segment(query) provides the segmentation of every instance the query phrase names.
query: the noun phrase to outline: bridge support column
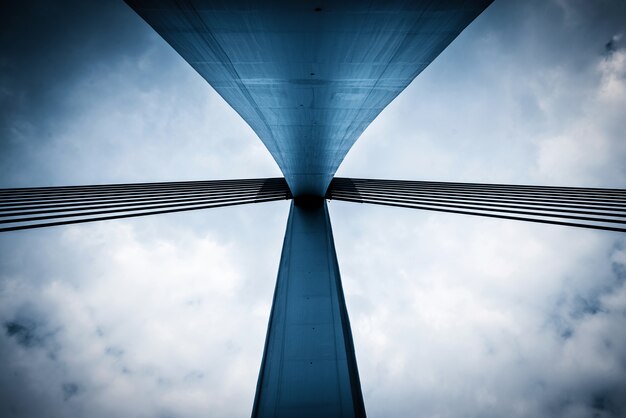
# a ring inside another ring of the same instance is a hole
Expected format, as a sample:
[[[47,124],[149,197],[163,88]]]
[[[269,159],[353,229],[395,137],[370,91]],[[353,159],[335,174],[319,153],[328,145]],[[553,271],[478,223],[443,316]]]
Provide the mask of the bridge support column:
[[[365,413],[349,321],[344,298],[326,200],[309,198],[292,201],[283,247],[262,362],[252,414],[253,417],[364,417]]]

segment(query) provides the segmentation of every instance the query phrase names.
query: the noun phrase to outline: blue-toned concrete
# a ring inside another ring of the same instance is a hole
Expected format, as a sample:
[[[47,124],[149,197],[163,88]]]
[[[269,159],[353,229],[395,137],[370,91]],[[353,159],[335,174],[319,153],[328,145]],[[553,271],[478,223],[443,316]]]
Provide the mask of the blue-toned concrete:
[[[416,0],[410,1],[388,0],[339,0],[331,1],[285,0],[248,1],[236,0],[128,0],[129,4],[208,81],[223,98],[247,121],[267,147],[283,172],[294,196],[308,194],[323,196],[330,181],[349,149],[375,117],[489,4],[492,0]]]
[[[325,201],[320,199],[318,203],[307,201],[307,207],[302,207],[292,203],[287,226],[262,364],[253,411],[253,417],[359,417],[365,414],[349,322],[343,294],[329,216]]]
[[[326,203],[322,199],[331,180],[350,148],[373,120],[492,0],[338,0],[332,1],[286,0],[247,1],[239,0],[127,0],[130,5],[212,85],[215,89],[248,123],[264,143],[282,170],[296,200],[291,207],[253,411],[253,417],[359,417],[365,414],[351,333],[340,278]]]

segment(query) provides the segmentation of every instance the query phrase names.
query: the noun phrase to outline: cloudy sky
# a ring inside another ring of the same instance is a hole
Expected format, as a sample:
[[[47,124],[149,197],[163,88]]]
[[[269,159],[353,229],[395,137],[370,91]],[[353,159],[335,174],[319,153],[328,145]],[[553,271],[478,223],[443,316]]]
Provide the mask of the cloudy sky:
[[[330,201],[331,216],[368,415],[386,417],[626,417],[626,240],[623,234]],[[250,415],[289,203],[274,203],[0,234],[0,417],[236,417]],[[497,0],[375,120],[349,154],[338,174],[356,177],[612,187],[626,188],[626,2],[603,0]],[[3,2],[0,11],[0,187],[15,187],[126,182],[195,180],[279,176],[280,172],[254,133],[224,101],[123,2],[34,2]]]

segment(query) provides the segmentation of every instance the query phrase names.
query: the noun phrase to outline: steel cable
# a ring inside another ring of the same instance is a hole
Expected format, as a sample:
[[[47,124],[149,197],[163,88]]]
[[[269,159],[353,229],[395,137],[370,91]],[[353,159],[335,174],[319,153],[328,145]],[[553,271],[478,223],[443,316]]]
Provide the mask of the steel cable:
[[[71,224],[151,215],[272,201],[288,199],[292,198],[286,181],[282,178],[263,179],[162,183],[154,183],[119,185],[93,186],[65,186],[57,188],[9,189],[0,189],[0,232],[10,231]],[[16,202],[16,189],[21,193],[22,199]]]
[[[561,225],[622,232],[626,232],[626,201],[622,202],[622,195],[626,197],[626,190],[618,189],[603,189],[565,188],[546,186],[515,186],[468,183],[419,182],[390,180],[378,180],[334,178],[327,192],[326,198],[347,201],[427,210]],[[572,199],[570,192],[577,196]],[[604,198],[605,193],[609,198]]]

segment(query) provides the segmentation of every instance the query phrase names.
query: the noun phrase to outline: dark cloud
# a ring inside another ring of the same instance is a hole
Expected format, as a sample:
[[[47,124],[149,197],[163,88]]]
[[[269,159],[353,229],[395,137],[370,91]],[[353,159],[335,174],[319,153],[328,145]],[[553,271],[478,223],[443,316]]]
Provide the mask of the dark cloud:
[[[5,322],[5,329],[8,336],[16,339],[18,343],[25,347],[37,347],[43,346],[44,338],[37,333],[37,326],[33,321],[27,320],[22,320],[18,321]]]
[[[605,57],[609,58],[617,51],[624,47],[624,33],[620,33],[611,37],[611,38],[605,45]]]
[[[566,418],[573,416],[584,416],[596,418],[622,418],[626,410],[626,404],[623,399],[626,391],[616,388],[607,387],[604,389],[595,388],[590,386],[580,385],[584,387],[577,390],[573,390],[568,396],[562,399],[548,408],[546,412],[552,416]]]
[[[609,56],[616,50],[615,41],[613,38],[610,41],[605,44],[605,51],[607,55],[608,56]]]
[[[276,175],[279,171],[268,153],[249,128],[184,60],[122,1],[86,2],[65,0],[57,2],[2,2],[0,32],[0,187],[15,187],[143,181],[172,181],[212,178]],[[242,143],[255,145],[246,149]]]
[[[580,319],[587,315],[595,315],[599,313],[604,312],[604,310],[598,298],[592,295],[588,297],[584,297],[580,295],[576,295],[572,304],[570,314],[571,318],[576,319]]]
[[[99,80],[114,70],[120,63],[137,61],[140,54],[155,40],[155,35],[142,25],[142,21],[121,1],[90,2],[66,0],[52,2],[40,0],[25,2],[0,2],[0,184],[30,183],[28,174],[20,172],[20,157],[35,158],[38,149],[52,140],[67,117],[80,111],[80,104],[68,93],[79,85],[84,94],[93,88],[94,100],[98,100],[96,86]],[[36,178],[42,176],[32,169],[29,177]],[[140,84],[142,79],[138,78],[135,82]]]
[[[2,2],[0,12],[0,49],[2,53],[0,63],[0,134],[3,142],[14,136],[15,131],[31,125],[51,124],[61,111],[71,111],[71,104],[66,102],[65,94],[69,86],[84,78],[97,77],[121,59],[134,59],[145,45],[148,32],[137,26],[138,21],[122,2],[85,2],[70,0],[56,1]]]
[[[596,392],[591,399],[591,407],[594,411],[594,415],[620,418],[624,416],[626,405],[623,398],[626,392],[613,389],[608,389],[603,392]]]
[[[80,387],[75,383],[63,383],[62,386],[63,397],[64,401],[68,401],[79,393]]]
[[[24,304],[17,309],[13,319],[4,322],[4,329],[7,337],[13,340],[22,347],[28,349],[43,349],[48,354],[50,358],[54,358],[58,348],[55,338],[59,331],[58,327],[52,328],[45,319],[45,315],[42,309],[32,307],[30,304]]]
[[[122,357],[124,353],[124,350],[120,348],[116,347],[107,347],[105,352],[108,355],[118,358]]]

